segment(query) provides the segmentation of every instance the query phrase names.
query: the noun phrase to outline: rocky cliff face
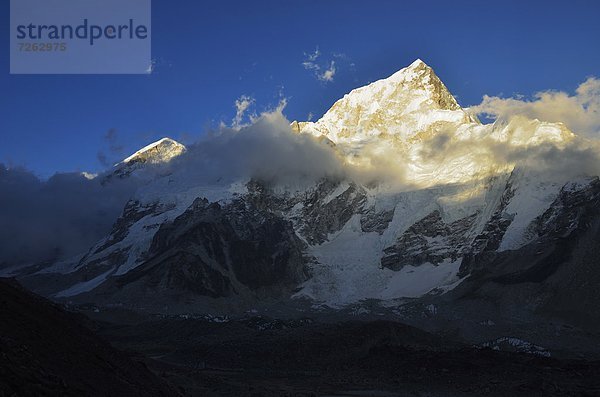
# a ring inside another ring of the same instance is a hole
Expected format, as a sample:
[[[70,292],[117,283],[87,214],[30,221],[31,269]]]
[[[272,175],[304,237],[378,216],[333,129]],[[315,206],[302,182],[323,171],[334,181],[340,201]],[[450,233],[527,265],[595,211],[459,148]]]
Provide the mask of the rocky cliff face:
[[[214,297],[225,297],[237,292],[242,288],[253,290],[275,287],[294,287],[306,279],[308,275],[303,254],[304,244],[296,235],[290,222],[272,213],[258,211],[251,202],[240,199],[226,205],[210,203],[205,199],[198,199],[185,212],[171,223],[163,224],[155,235],[147,255],[149,259],[132,271],[118,279],[118,283],[122,285],[147,276],[149,285],[189,291]]]
[[[447,259],[454,261],[463,256],[468,242],[468,232],[474,224],[477,214],[473,214],[469,216],[450,223],[443,222],[439,209],[431,213],[408,228],[400,237],[393,246],[384,249],[381,261],[382,266],[396,271],[407,265],[416,266],[426,263],[437,265]]]

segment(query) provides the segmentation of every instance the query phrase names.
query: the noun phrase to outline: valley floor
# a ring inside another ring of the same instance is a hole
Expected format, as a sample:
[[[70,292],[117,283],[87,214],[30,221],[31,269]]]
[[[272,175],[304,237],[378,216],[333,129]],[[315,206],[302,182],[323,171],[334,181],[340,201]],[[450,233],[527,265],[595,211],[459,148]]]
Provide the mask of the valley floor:
[[[397,322],[383,321],[322,323],[307,319],[280,321],[257,316],[233,321],[217,322],[200,319],[168,318],[126,325],[104,323],[97,332],[117,347],[144,355],[148,368],[178,387],[185,395],[220,396],[414,396],[600,396],[600,361],[590,361],[547,358],[529,354],[504,352],[476,348],[446,339]]]

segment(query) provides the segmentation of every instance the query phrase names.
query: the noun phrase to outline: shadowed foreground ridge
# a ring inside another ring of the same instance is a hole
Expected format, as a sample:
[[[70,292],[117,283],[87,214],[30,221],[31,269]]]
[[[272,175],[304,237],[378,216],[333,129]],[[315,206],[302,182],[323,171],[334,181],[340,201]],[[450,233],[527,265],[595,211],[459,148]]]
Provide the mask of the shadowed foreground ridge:
[[[42,298],[28,292],[11,279],[0,279],[0,396],[75,396],[98,395],[123,396],[174,396],[178,394],[164,382],[149,371],[144,364],[133,360],[98,337],[84,325],[85,317],[67,312]]]

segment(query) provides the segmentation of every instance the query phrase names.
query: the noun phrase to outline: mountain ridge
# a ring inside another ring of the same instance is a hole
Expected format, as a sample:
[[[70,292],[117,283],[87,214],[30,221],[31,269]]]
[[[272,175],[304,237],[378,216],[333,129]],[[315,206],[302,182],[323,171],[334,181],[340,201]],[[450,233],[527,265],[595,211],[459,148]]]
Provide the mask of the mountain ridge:
[[[115,224],[112,231],[81,257],[57,263],[18,276],[24,284],[60,301],[93,304],[101,308],[119,307],[154,313],[202,313],[241,315],[246,311],[279,309],[287,313],[327,310],[339,313],[379,311],[426,326],[457,326],[467,339],[481,343],[506,337],[513,316],[526,319],[531,329],[549,322],[552,289],[561,297],[567,293],[553,277],[543,277],[546,254],[556,248],[545,228],[549,219],[560,219],[566,242],[561,251],[579,259],[554,264],[566,285],[577,286],[583,297],[595,294],[579,277],[593,267],[594,259],[581,258],[590,250],[578,247],[594,237],[583,225],[596,222],[597,216],[580,197],[595,200],[596,185],[575,172],[537,166],[538,157],[568,149],[577,143],[578,137],[561,124],[517,117],[488,124],[480,123],[454,101],[435,101],[436,92],[450,95],[443,83],[428,85],[435,74],[426,64],[418,61],[394,74],[393,85],[386,78],[363,88],[355,99],[356,89],[340,100],[351,108],[349,113],[336,104],[315,124],[288,123],[283,117],[264,116],[256,125],[222,133],[217,139],[256,134],[259,128],[271,128],[273,118],[285,124],[283,133],[340,157],[349,170],[367,171],[369,178],[350,173],[323,177],[313,182],[293,185],[251,176],[211,175],[204,179],[195,177],[207,164],[204,156],[216,147],[191,146],[162,162],[136,162],[134,171],[120,175],[124,178],[146,178]],[[563,343],[552,336],[553,325],[544,325],[544,335],[553,349]],[[567,227],[580,211],[586,215],[575,223],[583,234],[574,233]],[[361,105],[370,101],[368,94],[380,95],[371,109]],[[455,322],[460,316],[476,320],[476,324]],[[383,175],[377,173],[378,162],[389,168]],[[586,329],[595,329],[594,323],[582,321]],[[488,320],[498,325],[493,329],[485,328]],[[582,310],[572,309],[580,322]],[[560,314],[560,321],[571,321],[567,315]],[[516,298],[501,296],[505,289]],[[566,331],[578,338],[580,330]],[[403,90],[414,83],[423,87]],[[524,282],[514,274],[528,275]],[[333,121],[343,123],[345,133]],[[525,260],[539,264],[533,268]],[[322,125],[333,130],[320,131]],[[356,116],[358,123],[347,121]],[[566,267],[574,267],[571,276]]]

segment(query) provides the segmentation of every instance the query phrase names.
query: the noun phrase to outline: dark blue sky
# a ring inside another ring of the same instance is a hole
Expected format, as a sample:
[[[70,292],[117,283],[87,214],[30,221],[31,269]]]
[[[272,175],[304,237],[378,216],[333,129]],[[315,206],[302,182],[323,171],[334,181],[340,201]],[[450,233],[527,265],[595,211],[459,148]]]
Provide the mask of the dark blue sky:
[[[234,102],[241,94],[256,98],[256,112],[276,105],[281,95],[289,99],[285,112],[289,119],[305,120],[310,112],[319,118],[334,101],[353,88],[384,77],[420,58],[432,67],[464,106],[478,104],[483,95],[530,95],[538,90],[554,89],[572,92],[587,76],[600,76],[600,2],[594,1],[410,1],[232,1],[152,0],[152,55],[157,64],[152,75],[73,75],[9,75],[8,42],[9,1],[3,1],[0,10],[2,21],[0,88],[0,161],[13,166],[25,166],[44,178],[58,171],[97,171],[103,168],[97,153],[102,152],[111,160],[119,159],[119,146],[123,156],[162,136],[170,136],[185,143],[193,141],[208,128],[222,121],[230,123],[235,114]],[[318,48],[321,54],[318,60],[324,68],[333,59],[336,63],[336,73],[332,82],[323,83],[302,66],[306,54]],[[105,138],[110,128],[115,130],[112,143]]]

